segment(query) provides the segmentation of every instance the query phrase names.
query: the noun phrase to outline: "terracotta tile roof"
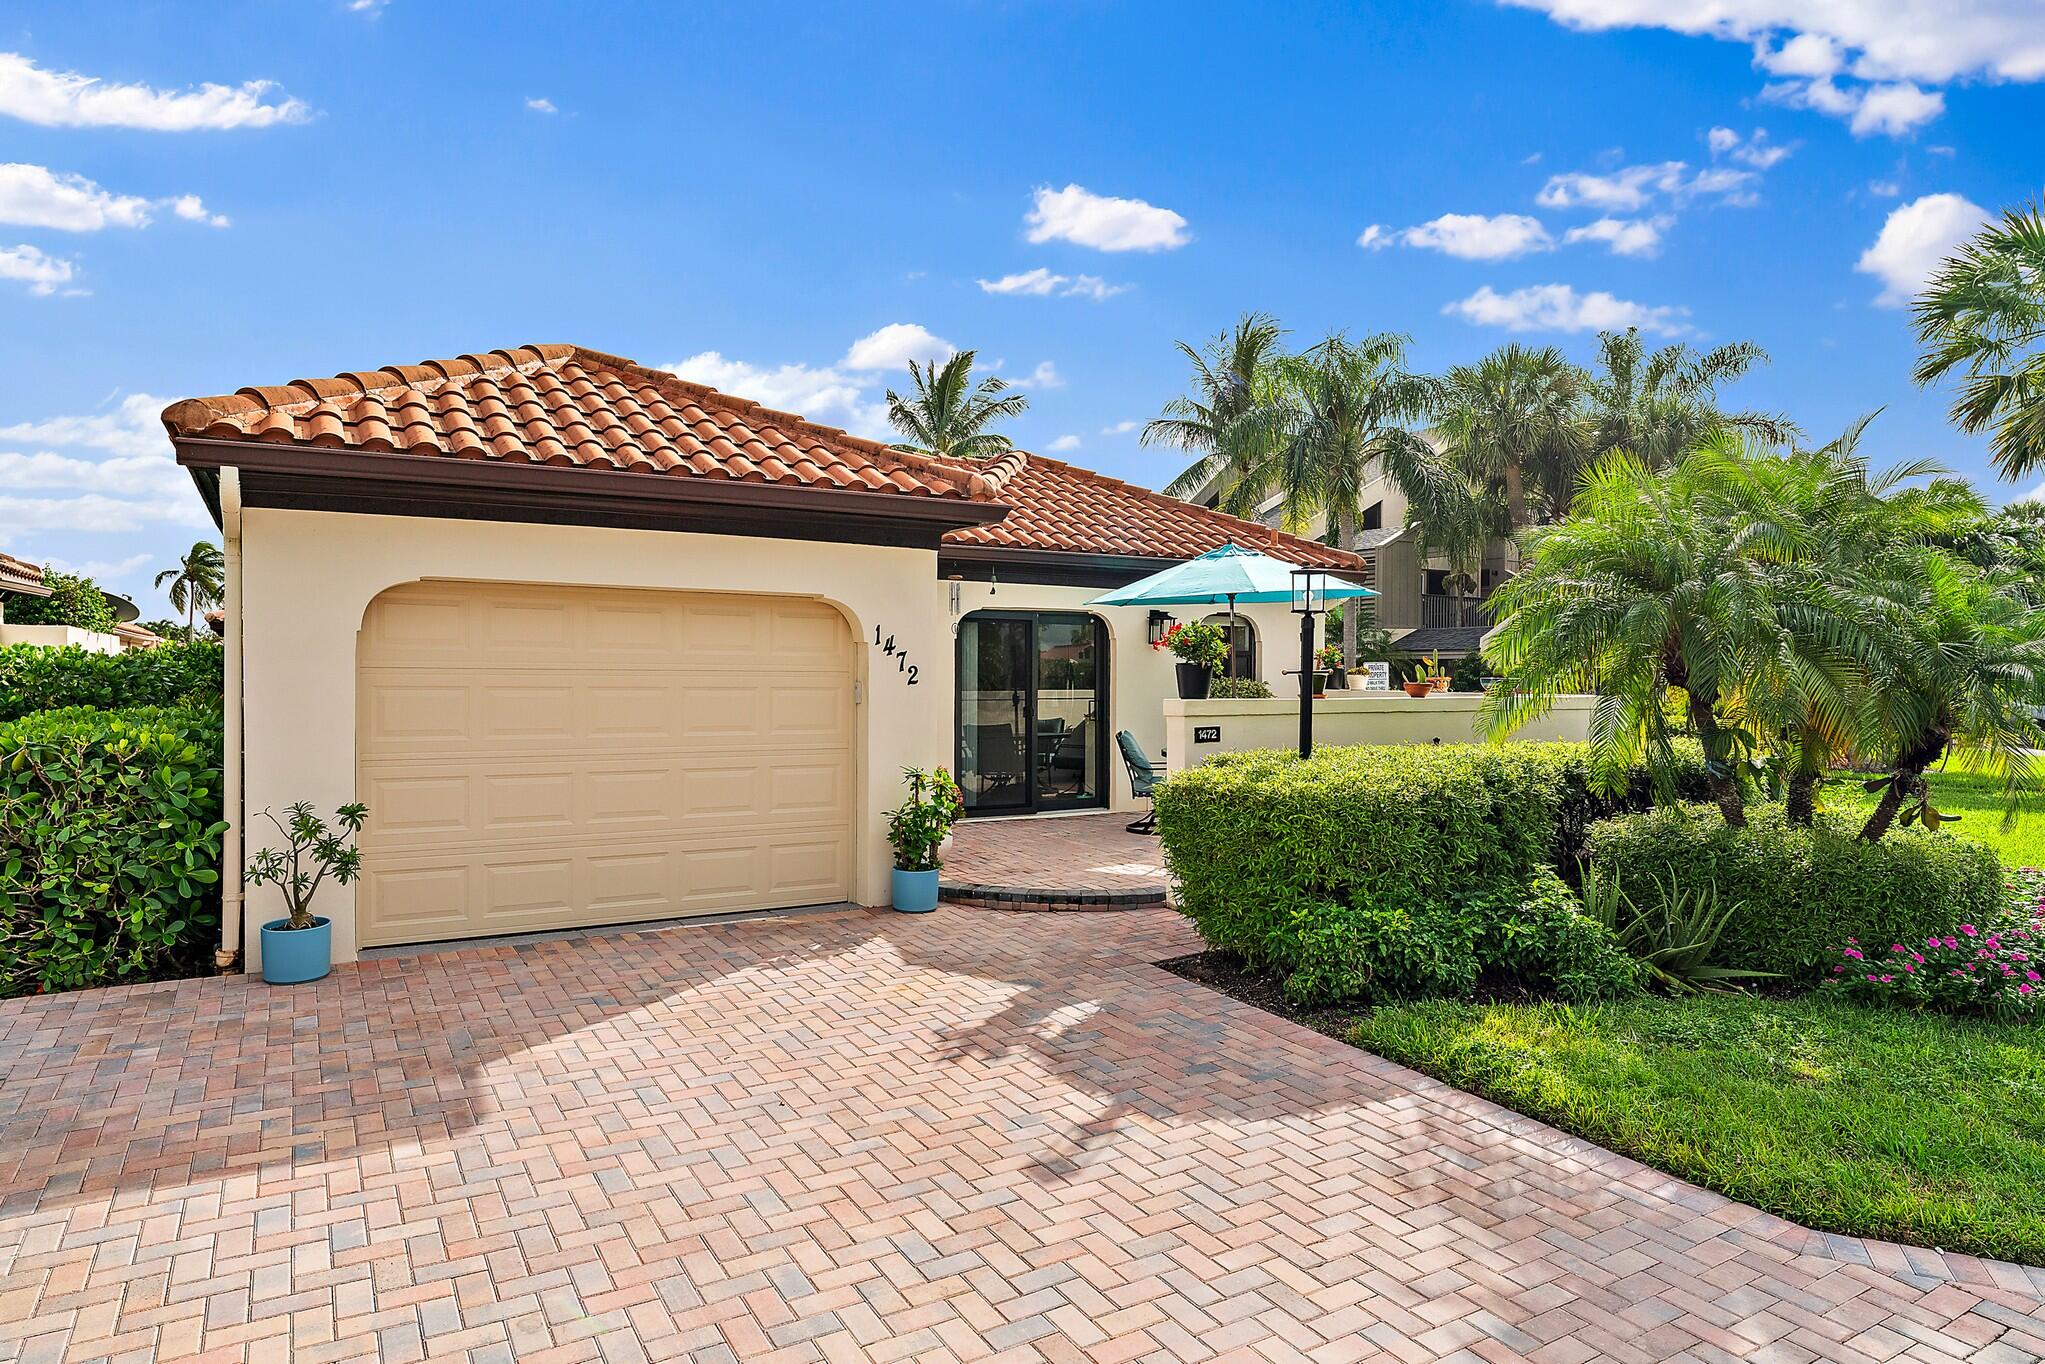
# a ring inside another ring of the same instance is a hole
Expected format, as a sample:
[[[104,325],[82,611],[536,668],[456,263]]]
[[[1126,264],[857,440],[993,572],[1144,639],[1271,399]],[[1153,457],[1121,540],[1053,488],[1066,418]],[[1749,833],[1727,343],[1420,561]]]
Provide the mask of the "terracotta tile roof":
[[[1362,565],[1357,556],[1020,450],[992,461],[964,463],[904,452],[608,354],[568,345],[534,345],[237,391],[233,395],[181,401],[165,410],[163,420],[173,437],[256,442],[504,463],[539,464],[968,501],[1010,508],[1001,521],[945,535],[955,545],[1179,559],[1234,541],[1294,562],[1350,570]]]
[[[1348,570],[1363,566],[1359,556],[1042,456],[1018,452],[985,465],[996,482],[994,497],[1012,508],[1001,521],[946,533],[945,544],[1161,558],[1188,558],[1232,542],[1293,563]]]
[[[976,470],[951,467],[736,397],[615,356],[566,345],[538,345],[242,390],[236,394],[177,402],[162,417],[173,437],[259,441],[421,456],[584,467],[652,474],[963,499],[975,497]]]
[[[44,570],[39,566],[0,552],[0,591],[11,591],[27,595],[49,595],[49,589],[44,586]]]
[[[132,622],[118,622],[113,632],[127,648],[153,648],[163,643],[162,637],[146,627]]]

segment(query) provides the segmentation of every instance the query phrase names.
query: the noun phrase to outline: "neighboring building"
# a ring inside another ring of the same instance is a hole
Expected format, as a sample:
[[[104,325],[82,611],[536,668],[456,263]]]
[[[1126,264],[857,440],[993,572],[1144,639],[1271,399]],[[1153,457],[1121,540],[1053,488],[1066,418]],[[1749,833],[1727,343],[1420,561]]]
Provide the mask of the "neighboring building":
[[[1376,623],[1391,633],[1394,645],[1409,653],[1452,660],[1480,650],[1483,637],[1494,624],[1487,600],[1506,575],[1508,545],[1501,541],[1486,549],[1474,591],[1456,592],[1450,564],[1441,555],[1420,556],[1415,532],[1407,527],[1408,500],[1392,481],[1381,476],[1367,486],[1359,500],[1359,532],[1355,548],[1367,565],[1368,581],[1380,594],[1369,603]],[[1259,506],[1258,521],[1274,527],[1280,523],[1279,499],[1274,494]],[[1318,515],[1301,532],[1308,538],[1321,541],[1328,536],[1327,518]],[[1196,494],[1194,500],[1211,508],[1219,502],[1218,490],[1211,485]]]
[[[4,625],[6,601],[9,596],[49,597],[52,590],[45,584],[43,568],[0,551],[0,625]]]
[[[1150,647],[1151,611],[1087,606],[1093,596],[1230,541],[1354,576],[1361,558],[1030,453],[965,464],[900,452],[607,354],[559,345],[532,346],[179,402],[163,414],[175,447],[226,535],[229,735],[239,733],[246,781],[229,758],[230,811],[239,816],[305,799],[326,811],[357,798],[369,806],[360,882],[321,891],[340,960],[364,946],[831,902],[887,903],[886,812],[903,798],[903,766],[953,766],[975,814],[1135,806],[1112,736],[1125,728],[1156,755],[1174,660]],[[1244,607],[1243,658],[1265,680],[1279,683],[1298,626],[1284,604]]]
[[[158,647],[163,643],[163,638],[146,627],[131,621],[118,621],[113,632],[123,650],[148,649]]]

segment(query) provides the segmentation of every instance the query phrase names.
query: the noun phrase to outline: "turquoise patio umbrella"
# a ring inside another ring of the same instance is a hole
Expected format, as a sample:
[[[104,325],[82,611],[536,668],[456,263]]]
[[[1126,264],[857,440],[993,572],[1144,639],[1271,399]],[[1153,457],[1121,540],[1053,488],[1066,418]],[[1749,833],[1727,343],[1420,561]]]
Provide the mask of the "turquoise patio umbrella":
[[[1105,606],[1154,606],[1192,604],[1227,604],[1232,639],[1236,604],[1289,602],[1292,598],[1294,564],[1230,543],[1093,599],[1089,604]],[[1331,577],[1324,595],[1331,600],[1377,596],[1371,588]]]

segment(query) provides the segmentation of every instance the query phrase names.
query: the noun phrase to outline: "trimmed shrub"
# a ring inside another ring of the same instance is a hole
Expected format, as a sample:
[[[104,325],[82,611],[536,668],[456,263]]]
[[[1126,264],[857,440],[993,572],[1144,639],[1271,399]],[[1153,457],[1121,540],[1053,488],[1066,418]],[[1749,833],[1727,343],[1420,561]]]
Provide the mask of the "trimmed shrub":
[[[1467,988],[1482,966],[1469,906],[1523,894],[1541,869],[1573,865],[1586,827],[1600,817],[1646,802],[1645,776],[1619,799],[1594,792],[1586,745],[1516,744],[1329,748],[1303,762],[1293,753],[1269,750],[1220,755],[1167,781],[1156,796],[1159,831],[1180,904],[1209,944],[1288,977],[1287,989],[1300,1001],[1324,1001],[1380,993],[1455,993]],[[1679,784],[1701,788],[1703,764],[1692,749]]]
[[[1811,980],[1830,972],[1848,938],[1882,945],[1921,941],[1960,922],[1987,923],[1997,918],[2004,897],[2004,873],[1995,852],[1979,844],[1917,828],[1894,830],[1878,843],[1861,842],[1851,819],[1823,816],[1808,830],[1787,825],[1781,807],[1751,808],[1746,830],[1728,829],[1714,806],[1662,808],[1603,821],[1588,833],[1591,864],[1618,877],[1628,895],[1644,909],[1655,903],[1659,887],[1715,882],[1722,903],[1738,905],[1719,940],[1716,965],[1777,972],[1793,980]]]
[[[1273,693],[1269,685],[1258,678],[1214,677],[1210,684],[1209,696],[1213,699],[1267,699],[1272,697]]]
[[[218,714],[185,709],[79,710],[48,711],[0,726],[0,996],[199,973],[207,967],[216,923],[222,821],[221,780],[222,727]]]
[[[19,644],[0,649],[0,722],[36,712],[82,706],[106,709],[182,706],[219,709],[222,697],[224,648],[219,642],[203,641],[107,655],[77,647],[53,648]]]

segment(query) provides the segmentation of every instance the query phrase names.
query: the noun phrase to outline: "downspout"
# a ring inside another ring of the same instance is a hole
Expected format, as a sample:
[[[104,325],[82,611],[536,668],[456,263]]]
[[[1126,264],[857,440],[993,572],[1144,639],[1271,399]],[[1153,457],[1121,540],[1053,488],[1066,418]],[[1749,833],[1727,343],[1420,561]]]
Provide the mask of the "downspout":
[[[219,471],[219,497],[226,581],[223,605],[224,695],[223,809],[228,823],[223,835],[221,931],[215,966],[224,972],[235,968],[242,954],[245,883],[242,849],[243,805],[242,615],[241,498],[238,469],[226,466]]]

